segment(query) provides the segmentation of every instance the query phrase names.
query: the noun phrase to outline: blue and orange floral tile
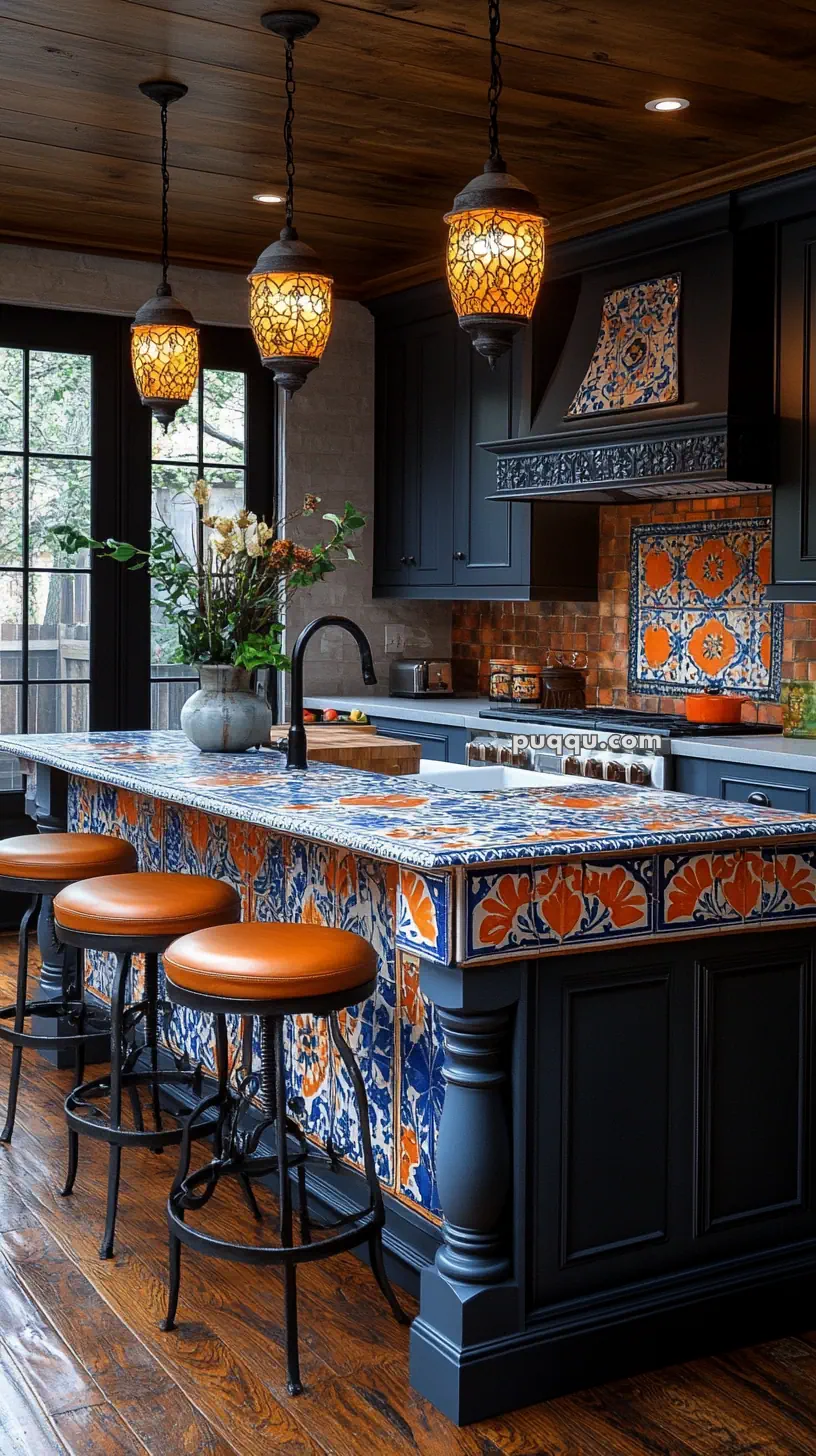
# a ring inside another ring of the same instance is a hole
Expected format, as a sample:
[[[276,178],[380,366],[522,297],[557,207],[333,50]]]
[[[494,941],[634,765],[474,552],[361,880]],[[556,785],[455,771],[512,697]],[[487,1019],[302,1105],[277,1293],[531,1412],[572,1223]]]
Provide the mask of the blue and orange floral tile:
[[[234,821],[424,871],[537,859],[543,860],[813,834],[815,816],[661,792],[565,780],[563,786],[476,793],[409,783],[405,780],[314,765],[308,771],[287,773],[280,754],[265,751],[238,755],[213,755],[210,764],[178,733],[0,736],[0,750],[52,765],[70,775],[88,778],[212,818]],[[210,847],[210,831],[197,827],[194,817],[167,825],[176,863],[200,863],[202,854],[218,857],[218,845]],[[238,867],[244,851],[229,850]]]
[[[569,418],[674,403],[679,399],[679,346],[678,339],[681,274],[673,273],[608,291],[604,296],[598,337],[590,363],[568,411]]]
[[[440,1213],[435,1167],[436,1144],[444,1099],[443,1069],[444,1065],[443,1040],[435,1009],[420,990],[419,959],[408,951],[399,955],[399,1071],[398,1180],[396,1192],[399,1198],[432,1214]]]
[[[396,945],[406,950],[420,951],[428,959],[448,965],[452,954],[452,907],[453,883],[451,875],[416,871],[400,867],[399,871]]]
[[[633,526],[632,531],[630,606],[629,686],[631,692],[674,696],[714,685],[758,699],[779,699],[784,608],[766,603],[763,595],[771,574],[771,524],[766,518],[748,521],[736,519],[679,526]]]

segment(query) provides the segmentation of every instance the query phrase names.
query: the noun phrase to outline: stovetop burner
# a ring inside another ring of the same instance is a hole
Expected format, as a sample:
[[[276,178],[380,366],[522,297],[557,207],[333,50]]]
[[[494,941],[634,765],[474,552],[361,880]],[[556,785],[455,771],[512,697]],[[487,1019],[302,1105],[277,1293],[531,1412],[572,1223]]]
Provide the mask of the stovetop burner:
[[[480,709],[480,718],[551,724],[555,726],[569,726],[589,730],[601,728],[656,734],[666,737],[705,736],[727,736],[781,733],[781,729],[771,724],[707,724],[693,723],[681,716],[668,713],[655,713],[619,708],[593,706],[582,709],[554,709],[510,706]]]

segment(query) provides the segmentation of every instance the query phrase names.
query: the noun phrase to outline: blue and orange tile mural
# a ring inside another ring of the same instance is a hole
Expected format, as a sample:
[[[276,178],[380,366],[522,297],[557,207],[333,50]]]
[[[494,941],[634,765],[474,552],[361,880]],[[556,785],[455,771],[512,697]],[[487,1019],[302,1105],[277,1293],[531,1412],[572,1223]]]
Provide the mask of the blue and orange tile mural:
[[[723,520],[678,526],[640,525],[632,526],[629,661],[629,690],[634,693],[673,696],[714,686],[758,700],[778,700],[780,688],[784,607],[764,602],[764,591],[771,573],[771,524],[768,518]]]
[[[586,373],[568,410],[568,418],[675,403],[679,400],[679,321],[681,290],[681,274],[673,273],[605,293],[596,347]]]

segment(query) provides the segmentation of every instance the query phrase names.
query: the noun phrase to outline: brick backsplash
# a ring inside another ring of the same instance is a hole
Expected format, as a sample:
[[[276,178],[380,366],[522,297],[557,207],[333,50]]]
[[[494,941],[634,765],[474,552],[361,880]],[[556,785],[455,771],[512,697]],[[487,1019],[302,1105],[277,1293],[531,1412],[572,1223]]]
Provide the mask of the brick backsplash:
[[[629,603],[630,533],[632,524],[679,523],[704,519],[769,516],[772,505],[768,493],[600,508],[599,593],[598,602],[488,602],[456,603],[453,610],[452,649],[455,662],[478,673],[479,691],[487,693],[490,657],[541,660],[547,650],[585,651],[588,656],[587,703],[683,713],[683,699],[631,696],[627,690]],[[782,677],[816,680],[816,604],[785,606]],[[750,721],[781,723],[781,709],[775,704],[744,705],[743,718]]]

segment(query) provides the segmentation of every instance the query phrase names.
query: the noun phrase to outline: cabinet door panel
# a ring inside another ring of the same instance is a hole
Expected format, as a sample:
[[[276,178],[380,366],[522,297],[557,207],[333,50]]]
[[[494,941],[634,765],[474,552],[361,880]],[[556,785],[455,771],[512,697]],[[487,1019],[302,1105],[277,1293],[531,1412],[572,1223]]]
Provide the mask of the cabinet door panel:
[[[456,426],[456,477],[454,511],[454,581],[457,585],[492,586],[525,584],[529,579],[530,504],[496,501],[486,498],[496,490],[496,457],[480,448],[481,442],[507,438],[513,433],[513,360],[510,352],[498,360],[494,369],[475,351],[468,336],[460,331],[457,352]]]
[[[780,593],[781,599],[816,600],[816,353],[816,217],[783,227],[780,258],[779,365],[779,479],[774,493],[773,582],[768,597],[774,599],[774,586],[792,583],[801,585],[799,593]]]
[[[453,414],[456,326],[454,318],[442,315],[389,329],[381,328],[377,334],[377,438],[375,540],[375,587],[452,585],[453,438]]]

